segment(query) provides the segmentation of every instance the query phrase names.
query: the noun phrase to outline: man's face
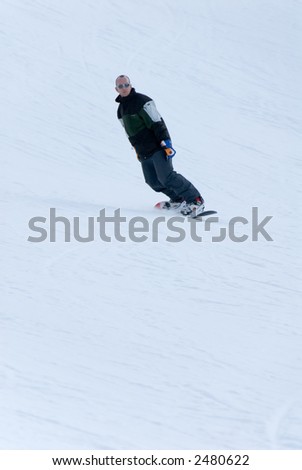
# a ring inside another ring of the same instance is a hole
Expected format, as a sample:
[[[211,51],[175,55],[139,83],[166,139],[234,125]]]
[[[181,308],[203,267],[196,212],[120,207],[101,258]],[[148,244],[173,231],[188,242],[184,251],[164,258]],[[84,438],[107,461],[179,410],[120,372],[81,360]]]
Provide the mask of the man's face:
[[[131,87],[132,88],[127,77],[118,77],[116,81],[116,90],[119,94],[121,97],[125,97],[129,95],[131,91]]]

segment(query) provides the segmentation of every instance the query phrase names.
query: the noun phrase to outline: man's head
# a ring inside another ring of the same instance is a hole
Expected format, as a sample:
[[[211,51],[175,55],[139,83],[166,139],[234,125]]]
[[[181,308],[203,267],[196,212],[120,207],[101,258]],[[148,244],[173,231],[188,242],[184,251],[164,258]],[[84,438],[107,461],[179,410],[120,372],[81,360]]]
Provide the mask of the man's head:
[[[116,80],[116,86],[115,88],[121,97],[125,97],[129,95],[131,91],[132,88],[129,77],[125,75],[119,75]]]

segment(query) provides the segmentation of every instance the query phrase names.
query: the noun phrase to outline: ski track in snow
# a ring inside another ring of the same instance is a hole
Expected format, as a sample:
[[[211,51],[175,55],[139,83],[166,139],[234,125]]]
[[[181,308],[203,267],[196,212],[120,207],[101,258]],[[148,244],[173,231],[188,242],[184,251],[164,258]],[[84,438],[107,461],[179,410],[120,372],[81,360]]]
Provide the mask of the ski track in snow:
[[[0,130],[2,163],[0,204],[2,212],[0,249],[2,261],[0,323],[0,384],[1,406],[0,447],[6,449],[302,449],[302,361],[300,209],[296,207],[301,178],[301,102],[298,91],[298,77],[301,71],[301,29],[298,23],[302,8],[301,2],[292,0],[285,2],[194,1],[167,0],[160,2],[75,0],[38,2],[30,0],[5,0],[0,5],[0,27],[2,66],[0,74],[1,123]],[[48,226],[50,208],[56,208],[57,216],[80,217],[80,234],[87,235],[88,217],[96,218],[104,207],[109,216],[118,208],[128,221],[135,216],[145,217],[150,227],[160,215],[152,206],[163,197],[151,192],[143,181],[140,166],[116,118],[114,79],[120,72],[130,75],[137,90],[153,97],[170,130],[177,153],[174,166],[203,191],[208,209],[218,209],[219,221],[210,233],[197,224],[204,242],[190,240],[188,223],[183,224],[187,238],[177,244],[166,240],[170,233],[165,222],[158,229],[158,241],[132,242],[124,225],[125,242],[116,241],[112,226],[105,227],[111,243],[103,242],[97,234],[93,243],[64,242],[63,224],[57,224],[57,242],[30,243],[28,221],[35,216],[46,217]],[[249,233],[249,240],[238,244],[228,238],[218,244],[210,240],[235,216],[246,217],[248,225],[236,228],[236,234]],[[274,241],[251,241],[252,206],[259,208],[259,219],[273,215],[267,228]]]

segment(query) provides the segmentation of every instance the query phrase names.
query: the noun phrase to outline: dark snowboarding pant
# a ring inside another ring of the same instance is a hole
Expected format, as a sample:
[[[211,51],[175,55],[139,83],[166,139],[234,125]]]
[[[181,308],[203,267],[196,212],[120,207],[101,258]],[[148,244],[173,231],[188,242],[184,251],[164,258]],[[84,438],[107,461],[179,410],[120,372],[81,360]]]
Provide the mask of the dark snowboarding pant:
[[[163,150],[159,150],[150,157],[146,159],[142,159],[141,162],[145,181],[154,191],[163,193],[169,197],[172,201],[179,202],[185,201],[189,203],[193,202],[196,197],[200,197],[200,193],[186,178],[174,171],[171,159],[166,160],[166,155]]]

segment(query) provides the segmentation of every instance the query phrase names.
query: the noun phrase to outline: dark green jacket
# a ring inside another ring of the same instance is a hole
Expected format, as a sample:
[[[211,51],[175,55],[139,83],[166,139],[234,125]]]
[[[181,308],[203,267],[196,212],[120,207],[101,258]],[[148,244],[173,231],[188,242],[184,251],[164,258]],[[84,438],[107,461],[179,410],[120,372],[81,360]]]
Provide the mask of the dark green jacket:
[[[169,133],[164,121],[157,110],[154,102],[150,97],[136,92],[132,87],[130,94],[126,97],[118,96],[115,101],[120,104],[117,111],[117,116],[124,128],[131,144],[135,149],[139,159],[144,159],[150,157],[157,151],[161,149],[160,142],[167,139],[171,140]]]

